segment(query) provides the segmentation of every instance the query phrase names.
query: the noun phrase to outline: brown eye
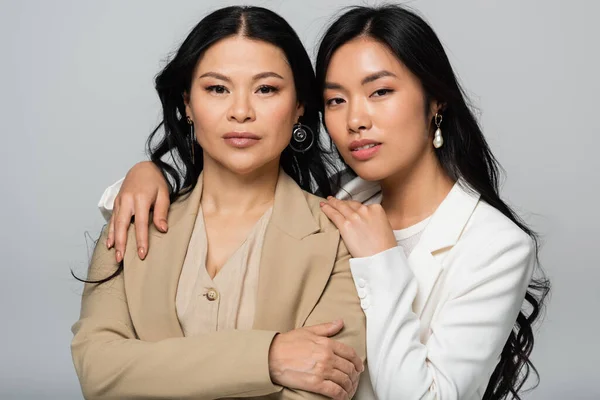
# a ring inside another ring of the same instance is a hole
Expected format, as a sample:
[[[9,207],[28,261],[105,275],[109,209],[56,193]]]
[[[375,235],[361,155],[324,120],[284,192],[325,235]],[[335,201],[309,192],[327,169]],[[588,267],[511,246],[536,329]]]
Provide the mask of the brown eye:
[[[266,94],[275,93],[279,90],[275,87],[267,85],[264,85],[258,88],[260,89],[256,90],[261,94]]]
[[[391,89],[380,89],[376,91],[371,95],[374,97],[380,97],[392,92],[394,91]]]
[[[326,105],[330,106],[334,105],[338,105],[344,102],[344,100],[340,98],[333,98],[326,101]]]
[[[224,94],[228,92],[226,88],[224,86],[220,85],[213,85],[206,88],[207,91],[210,92],[217,94]]]

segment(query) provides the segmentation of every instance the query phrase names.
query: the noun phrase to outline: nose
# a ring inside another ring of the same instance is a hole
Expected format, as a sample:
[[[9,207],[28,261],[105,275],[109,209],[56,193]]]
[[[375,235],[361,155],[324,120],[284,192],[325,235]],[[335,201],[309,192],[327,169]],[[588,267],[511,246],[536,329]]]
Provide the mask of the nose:
[[[228,113],[228,120],[240,123],[249,122],[255,120],[255,113],[251,101],[246,93],[239,92],[233,96],[233,103],[232,103]]]
[[[353,101],[349,104],[349,108],[347,118],[347,128],[350,133],[358,133],[362,131],[370,129],[372,126],[372,122],[370,116],[368,112],[367,105],[360,101]]]

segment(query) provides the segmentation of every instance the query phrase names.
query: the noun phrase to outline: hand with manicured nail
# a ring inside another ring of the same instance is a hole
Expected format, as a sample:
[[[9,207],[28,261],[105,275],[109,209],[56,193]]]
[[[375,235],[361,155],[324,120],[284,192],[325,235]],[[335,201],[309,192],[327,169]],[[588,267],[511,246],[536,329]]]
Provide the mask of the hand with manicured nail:
[[[116,262],[121,262],[124,256],[127,242],[127,233],[133,217],[135,216],[135,226],[138,255],[139,259],[145,259],[149,251],[148,240],[149,217],[151,208],[153,212],[153,223],[158,230],[164,233],[168,230],[167,218],[168,210],[170,205],[168,185],[160,171],[151,161],[137,163],[128,173],[114,202],[113,211],[109,224],[108,237],[106,243],[107,248],[115,247]]]
[[[330,196],[326,202],[321,202],[321,209],[327,216],[337,227],[349,251],[354,258],[369,257],[389,249],[398,246],[393,231],[383,207],[379,204],[365,205],[357,201],[339,200]]]

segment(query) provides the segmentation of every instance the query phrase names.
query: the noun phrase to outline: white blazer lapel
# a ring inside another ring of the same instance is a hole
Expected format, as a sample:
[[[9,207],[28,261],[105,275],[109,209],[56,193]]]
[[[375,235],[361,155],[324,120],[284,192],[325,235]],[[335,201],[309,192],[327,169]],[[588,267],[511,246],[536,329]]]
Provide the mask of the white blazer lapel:
[[[418,281],[419,287],[418,293],[413,306],[413,310],[417,315],[421,315],[440,275],[444,269],[443,261],[448,252],[457,242],[469,220],[479,200],[480,195],[468,187],[464,181],[458,181],[432,216],[417,245],[407,260]]]
[[[459,180],[453,187],[447,196],[432,216],[430,221],[423,232],[419,242],[408,258],[408,262],[419,284],[419,289],[413,305],[413,311],[420,316],[444,267],[442,254],[447,254],[443,250],[453,247],[456,243],[474,210],[481,196],[468,186],[466,182]],[[343,200],[353,200],[368,204],[381,203],[381,189],[379,183],[363,180],[359,176],[350,181],[337,193],[336,198]]]

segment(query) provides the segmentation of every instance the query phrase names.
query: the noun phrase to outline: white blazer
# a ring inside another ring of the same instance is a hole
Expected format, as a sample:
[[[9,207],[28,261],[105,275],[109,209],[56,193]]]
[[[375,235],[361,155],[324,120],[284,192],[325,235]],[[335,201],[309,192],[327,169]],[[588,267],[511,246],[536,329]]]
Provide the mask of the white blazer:
[[[350,259],[350,264],[355,283],[367,321],[367,351],[368,369],[363,373],[355,400],[410,400],[417,399],[462,400],[481,399],[519,312],[534,269],[535,249],[531,238],[510,220],[493,207],[480,200],[480,195],[459,180],[433,215],[407,260],[400,246],[370,257]],[[381,202],[379,184],[356,178],[346,184],[337,197],[341,199],[351,198],[368,204]],[[110,215],[114,198],[120,187],[121,180],[105,190],[99,204],[104,216]]]

